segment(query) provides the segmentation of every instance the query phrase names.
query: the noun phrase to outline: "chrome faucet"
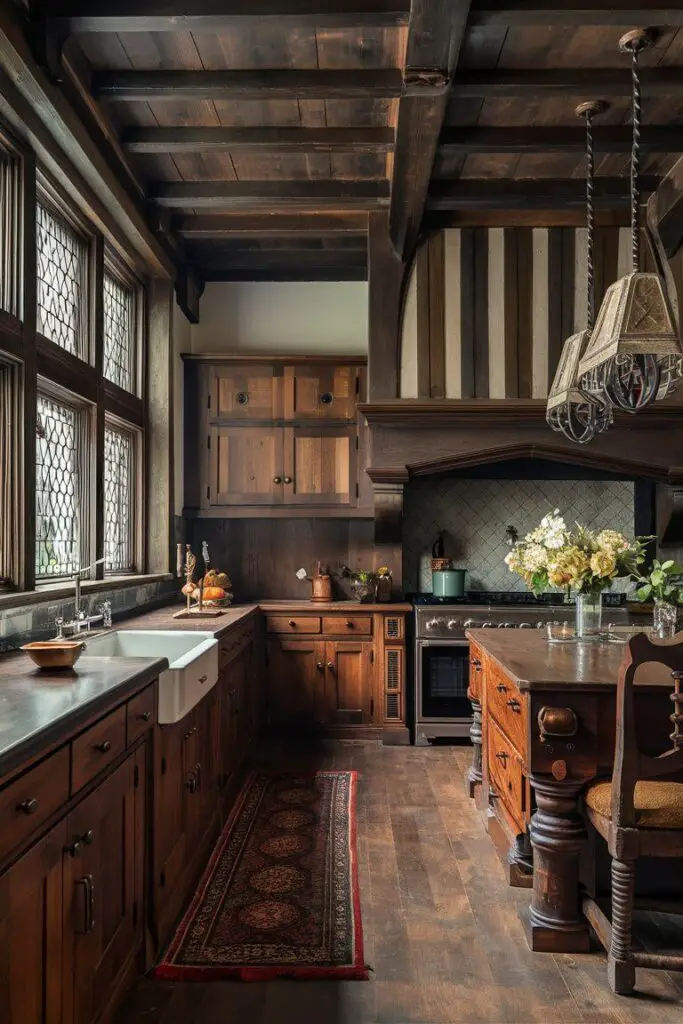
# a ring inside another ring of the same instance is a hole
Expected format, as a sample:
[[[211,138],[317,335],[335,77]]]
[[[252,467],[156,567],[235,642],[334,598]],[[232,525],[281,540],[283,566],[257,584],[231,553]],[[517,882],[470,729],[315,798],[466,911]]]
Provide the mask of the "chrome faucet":
[[[87,566],[74,573],[72,577],[75,585],[75,615],[73,621],[64,625],[75,632],[79,632],[83,629],[89,629],[92,624],[103,620],[103,615],[91,616],[87,616],[85,612],[81,607],[81,583],[83,576],[87,574],[98,565],[105,561],[105,557],[101,557]]]

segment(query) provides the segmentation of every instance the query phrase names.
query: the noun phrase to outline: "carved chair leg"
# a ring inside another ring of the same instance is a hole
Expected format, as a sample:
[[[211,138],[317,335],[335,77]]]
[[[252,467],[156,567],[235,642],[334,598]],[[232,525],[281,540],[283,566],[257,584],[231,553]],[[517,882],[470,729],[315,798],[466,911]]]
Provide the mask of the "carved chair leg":
[[[632,993],[635,985],[635,968],[632,958],[632,922],[635,886],[635,862],[613,859],[611,868],[612,888],[612,935],[608,958],[608,980],[611,988],[615,993],[626,995]]]

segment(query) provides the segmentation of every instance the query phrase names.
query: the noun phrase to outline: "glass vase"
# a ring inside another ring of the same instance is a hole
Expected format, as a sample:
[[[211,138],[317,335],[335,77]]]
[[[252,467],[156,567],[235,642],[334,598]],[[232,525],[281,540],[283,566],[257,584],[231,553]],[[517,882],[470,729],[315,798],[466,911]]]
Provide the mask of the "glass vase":
[[[575,610],[576,614],[575,631],[577,639],[584,641],[600,641],[602,629],[602,591],[580,593],[576,594]]]
[[[653,614],[653,631],[656,637],[663,639],[667,639],[672,637],[676,634],[677,620],[677,606],[671,603],[660,599],[655,599]]]

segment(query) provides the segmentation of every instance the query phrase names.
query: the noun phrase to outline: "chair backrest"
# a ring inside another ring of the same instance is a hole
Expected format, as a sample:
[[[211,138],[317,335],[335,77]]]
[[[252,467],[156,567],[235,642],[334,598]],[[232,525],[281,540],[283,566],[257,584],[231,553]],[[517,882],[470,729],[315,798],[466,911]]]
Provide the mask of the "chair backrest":
[[[615,752],[612,788],[612,826],[635,827],[634,792],[638,780],[661,778],[683,769],[683,632],[671,640],[653,641],[644,633],[638,633],[629,640],[620,667],[617,684]],[[638,749],[637,742],[633,688],[637,669],[646,663],[659,663],[671,669],[673,712],[670,716],[673,726],[671,748],[657,757],[643,755]]]

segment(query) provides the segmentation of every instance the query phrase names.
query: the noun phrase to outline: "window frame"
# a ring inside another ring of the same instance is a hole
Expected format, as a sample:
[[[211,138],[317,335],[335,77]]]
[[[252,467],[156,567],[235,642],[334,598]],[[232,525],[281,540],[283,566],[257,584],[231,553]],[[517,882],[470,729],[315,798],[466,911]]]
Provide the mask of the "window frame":
[[[131,343],[133,348],[132,355],[130,360],[131,388],[122,388],[103,374],[105,385],[123,394],[138,397],[142,394],[144,360],[145,356],[145,288],[140,280],[110,247],[105,247],[102,280],[102,293],[104,289],[104,279],[107,274],[119,284],[132,292],[134,305]],[[103,324],[102,359],[104,365],[104,326]]]
[[[143,432],[114,414],[104,413],[104,432],[107,428],[129,436],[132,444],[131,457],[131,466],[129,470],[130,497],[129,502],[130,521],[128,526],[129,540],[132,565],[127,569],[108,570],[105,562],[104,567],[104,578],[138,574],[141,570],[143,543],[144,500],[143,475],[142,471],[143,461]],[[103,471],[102,492],[103,496],[102,505],[103,520],[106,525],[106,514]],[[104,470],[104,445],[102,462]]]

